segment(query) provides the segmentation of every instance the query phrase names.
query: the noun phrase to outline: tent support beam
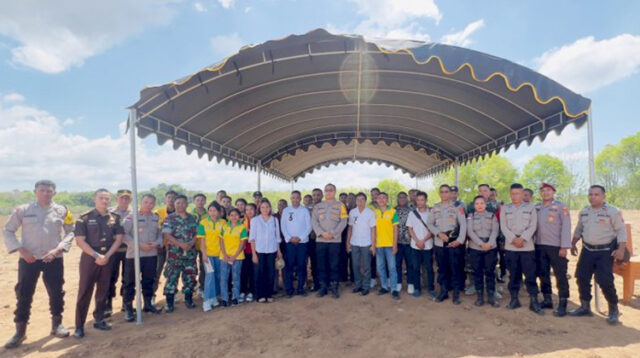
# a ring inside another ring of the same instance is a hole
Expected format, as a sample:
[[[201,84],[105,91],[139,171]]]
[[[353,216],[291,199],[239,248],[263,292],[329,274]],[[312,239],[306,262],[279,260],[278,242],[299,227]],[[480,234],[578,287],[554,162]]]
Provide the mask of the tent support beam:
[[[592,111],[590,106],[588,111],[587,118],[588,144],[589,175],[589,186],[594,185],[596,181],[595,172],[594,144],[593,141],[593,132]],[[595,307],[597,312],[602,312],[601,309],[599,293],[599,286],[594,277],[594,291],[593,295],[595,300]]]
[[[136,161],[136,151],[135,147],[136,127],[138,120],[137,109],[130,109],[129,116],[130,146],[131,162],[130,161],[131,169],[132,205],[133,227],[134,262],[136,295],[136,310],[137,324],[142,324],[142,306],[140,274],[140,251],[139,247],[138,214],[138,195],[137,184]]]
[[[258,163],[257,170],[257,190],[260,191],[261,191],[261,177],[262,167],[261,163]]]
[[[454,163],[454,170],[455,182],[455,186],[459,188],[459,163],[457,159],[456,159]]]

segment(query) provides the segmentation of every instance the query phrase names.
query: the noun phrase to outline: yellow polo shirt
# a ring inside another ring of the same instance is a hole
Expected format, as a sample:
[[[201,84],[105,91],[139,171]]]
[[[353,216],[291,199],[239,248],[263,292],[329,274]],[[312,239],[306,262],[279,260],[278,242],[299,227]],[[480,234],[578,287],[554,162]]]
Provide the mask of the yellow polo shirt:
[[[191,214],[195,216],[198,223],[199,224],[203,218],[204,219],[205,217],[209,217],[206,208],[203,214],[199,214],[196,209],[195,207],[191,209]],[[200,242],[201,241],[197,240],[195,246],[196,250],[200,250]]]
[[[219,239],[220,239],[223,228],[226,223],[223,219],[219,219],[215,222],[208,215],[203,217],[199,224],[198,229],[198,233],[197,237],[200,239],[204,239],[205,241],[206,252],[207,256],[219,257],[221,253],[220,243]]]
[[[230,221],[223,225],[222,232],[223,242],[226,253],[231,256],[231,255],[235,254],[239,247],[241,246],[242,240],[247,241],[248,237],[247,231],[245,226],[240,221],[233,227]],[[245,258],[244,251],[242,250],[236,259],[241,260]],[[225,259],[221,250],[220,255],[220,259]]]
[[[397,213],[395,209],[389,206],[383,211],[379,209],[375,209],[374,211],[376,219],[376,247],[382,248],[385,247],[393,247],[393,227],[398,225],[399,221]]]
[[[155,214],[158,215],[159,219],[159,229],[162,230],[163,224],[166,217],[170,214],[168,211],[166,206],[155,211]],[[163,242],[163,246],[166,248],[168,244],[164,239]],[[175,210],[171,212],[172,213],[176,211]]]

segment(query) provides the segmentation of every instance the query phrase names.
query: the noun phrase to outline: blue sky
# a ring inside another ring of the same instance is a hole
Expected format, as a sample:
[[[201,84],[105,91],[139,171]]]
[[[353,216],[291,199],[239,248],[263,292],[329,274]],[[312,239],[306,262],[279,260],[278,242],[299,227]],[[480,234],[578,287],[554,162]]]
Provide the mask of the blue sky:
[[[147,85],[160,84],[182,77],[232,54],[243,44],[258,43],[296,33],[304,33],[316,28],[381,37],[401,37],[456,44],[508,59],[538,70],[592,99],[596,150],[640,130],[640,117],[635,111],[640,91],[640,27],[638,2],[557,1],[513,2],[382,0],[321,1],[231,0],[153,0],[90,2],[79,0],[49,1],[0,2],[0,140],[0,190],[27,189],[40,177],[46,176],[58,181],[61,190],[87,190],[103,185],[114,189],[128,184],[128,145],[122,129],[126,106],[136,101],[140,89]],[[155,145],[154,140],[142,140],[140,158],[141,188],[163,182],[180,182],[188,186],[209,191],[224,187],[232,191],[254,189],[256,174],[208,162]],[[586,168],[586,131],[569,128],[558,138],[551,137],[545,143],[508,151],[505,155],[521,166],[537,153],[554,153],[581,172]],[[295,186],[308,188],[329,180],[342,184],[373,185],[379,178],[392,177],[412,186],[414,180],[394,170],[376,165],[351,164],[318,171],[302,180]],[[266,178],[263,188],[286,189],[290,185]]]

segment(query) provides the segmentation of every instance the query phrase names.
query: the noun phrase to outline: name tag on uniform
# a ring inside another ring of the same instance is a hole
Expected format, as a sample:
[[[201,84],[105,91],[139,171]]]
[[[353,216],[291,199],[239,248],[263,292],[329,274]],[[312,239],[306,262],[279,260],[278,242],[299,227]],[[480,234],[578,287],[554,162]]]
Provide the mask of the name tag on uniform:
[[[555,220],[553,216],[549,216],[548,221],[550,222],[554,222],[554,220]]]

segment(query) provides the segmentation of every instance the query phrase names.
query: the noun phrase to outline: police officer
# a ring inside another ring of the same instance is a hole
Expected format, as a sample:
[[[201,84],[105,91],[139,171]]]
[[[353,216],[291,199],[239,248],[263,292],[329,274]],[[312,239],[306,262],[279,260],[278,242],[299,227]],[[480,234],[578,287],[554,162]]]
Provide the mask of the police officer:
[[[50,310],[52,315],[52,325],[51,334],[60,338],[68,336],[70,332],[62,325],[63,299],[64,295],[63,286],[64,282],[62,253],[69,251],[73,237],[73,221],[71,213],[67,208],[52,201],[55,195],[56,184],[49,180],[41,180],[36,182],[34,191],[36,198],[36,202],[18,206],[11,215],[3,230],[5,243],[8,253],[18,252],[20,256],[18,264],[18,281],[15,287],[17,306],[13,316],[16,327],[15,335],[4,345],[6,349],[18,347],[26,338],[26,329],[30,315],[31,305],[40,272],[43,272],[43,280],[48,293]],[[16,232],[22,226],[21,241],[17,239]],[[65,236],[61,240],[61,234],[64,230]]]
[[[324,189],[325,200],[314,205],[312,216],[312,226],[313,230],[316,234],[316,251],[318,272],[320,287],[317,294],[318,297],[324,297],[328,292],[328,288],[330,288],[334,298],[339,298],[339,260],[342,230],[343,231],[347,224],[348,214],[344,205],[335,199],[336,187],[332,184],[327,184]]]
[[[114,253],[113,258],[111,277],[109,289],[109,296],[107,300],[107,308],[105,312],[105,318],[111,316],[112,312],[112,303],[113,299],[116,295],[116,284],[121,273],[122,277],[120,295],[124,297],[124,274],[127,245],[123,243],[119,249]],[[117,191],[116,196],[117,206],[108,209],[113,212],[119,215],[122,223],[125,218],[131,214],[129,206],[131,202],[131,191],[127,189],[121,189]],[[124,311],[124,300],[122,308]]]
[[[174,300],[180,275],[183,281],[183,292],[185,296],[185,306],[190,309],[195,308],[195,304],[193,301],[193,291],[195,288],[197,277],[196,258],[197,254],[195,248],[198,223],[196,217],[186,211],[188,200],[186,196],[182,195],[177,195],[175,199],[175,207],[176,211],[165,218],[162,228],[163,238],[168,243],[167,250],[167,261],[164,273],[166,280],[164,290],[166,301],[165,311],[169,313],[174,311]]]
[[[154,306],[151,301],[153,293],[153,286],[156,274],[157,264],[157,252],[162,246],[162,235],[159,226],[159,219],[158,215],[152,212],[156,199],[152,194],[145,194],[142,198],[138,218],[138,238],[140,261],[141,284],[142,294],[144,298],[144,312],[157,313],[162,312]],[[128,215],[124,220],[123,226],[125,233],[124,241],[127,247],[124,275],[123,297],[125,310],[125,320],[131,322],[135,320],[132,303],[135,295],[136,278],[135,273],[135,254],[133,220],[133,215]]]
[[[477,295],[476,306],[482,306],[484,303],[484,294],[485,280],[486,278],[487,297],[488,303],[494,307],[500,306],[495,300],[495,268],[497,261],[497,238],[499,230],[499,225],[495,214],[487,210],[487,198],[479,194],[473,199],[474,209],[473,213],[469,213],[467,219],[467,231],[469,238],[469,256],[474,275],[474,285]]]
[[[112,326],[103,320],[110,287],[112,258],[122,243],[124,234],[119,215],[108,210],[108,206],[110,202],[110,192],[105,189],[98,189],[94,194],[94,200],[95,208],[86,213],[82,214],[76,222],[75,233],[77,244],[82,250],[80,261],[79,285],[76,308],[76,328],[74,334],[76,338],[84,338],[84,326],[94,288],[96,289],[95,300],[95,308],[93,314],[95,321],[93,325],[98,330],[110,330]]]
[[[315,231],[314,233],[313,228],[309,236],[309,240],[307,248],[308,252],[311,273],[313,284],[312,291],[315,292],[320,289],[320,285],[318,275],[318,271],[316,249],[317,244]],[[318,203],[322,202],[323,196],[323,191],[319,188],[313,188],[311,198],[311,202],[308,207],[311,216],[313,208]]]
[[[460,282],[464,280],[463,275],[463,271],[460,264],[463,258],[465,252],[464,245],[466,237],[466,222],[464,211],[461,207],[456,207],[451,200],[451,186],[444,184],[439,187],[441,202],[434,205],[429,215],[427,224],[429,229],[434,236],[435,252],[438,268],[437,279],[440,286],[440,292],[434,301],[441,302],[448,298],[448,291],[453,290],[453,303],[457,305],[461,303],[459,295],[460,289]]]
[[[523,273],[525,277],[525,282],[530,298],[530,310],[540,315],[544,314],[537,299],[538,289],[536,281],[536,269],[534,240],[533,236],[537,226],[537,217],[534,205],[523,201],[523,185],[514,182],[510,188],[511,203],[502,207],[500,220],[501,230],[505,238],[505,257],[510,276],[508,287],[512,298],[506,308],[515,309],[521,306],[518,297]]]
[[[576,245],[581,238],[584,245],[577,264],[576,275],[581,303],[580,307],[568,313],[572,316],[588,316],[592,315],[590,308],[591,292],[591,279],[594,274],[596,281],[600,286],[609,306],[608,323],[614,325],[619,323],[618,298],[614,284],[613,268],[613,259],[622,260],[627,249],[627,232],[620,211],[616,208],[607,204],[605,188],[599,185],[592,185],[589,190],[589,198],[590,206],[585,207],[580,213],[577,225],[574,232],[571,249],[571,254],[576,256],[578,251]]]
[[[554,199],[556,190],[553,185],[543,182],[539,190],[543,201],[536,205],[537,217],[537,232],[535,238],[535,245],[537,272],[543,297],[541,308],[553,308],[551,293],[550,269],[553,268],[557,284],[559,301],[557,309],[553,311],[554,315],[560,317],[566,315],[567,301],[569,297],[569,286],[567,276],[567,251],[571,246],[571,223],[569,209],[565,204]]]

